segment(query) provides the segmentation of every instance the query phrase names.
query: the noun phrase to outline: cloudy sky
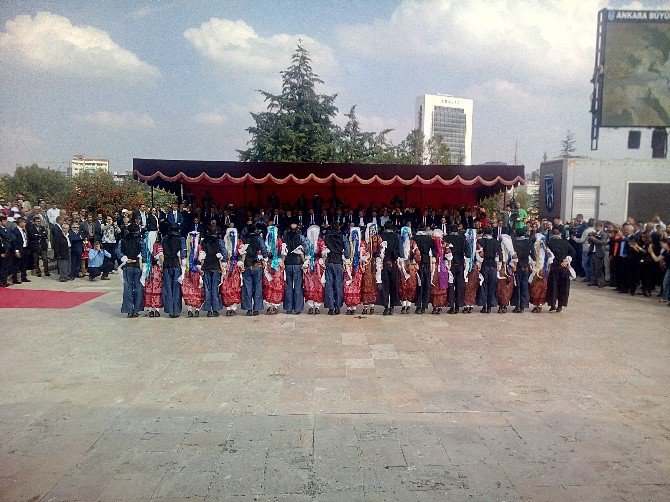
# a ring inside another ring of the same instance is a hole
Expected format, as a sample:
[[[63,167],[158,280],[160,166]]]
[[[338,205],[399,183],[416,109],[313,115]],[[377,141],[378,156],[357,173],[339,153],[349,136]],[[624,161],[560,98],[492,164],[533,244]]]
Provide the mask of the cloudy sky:
[[[414,100],[419,94],[439,92],[474,99],[473,163],[514,160],[515,140],[518,144],[518,162],[526,165],[527,173],[538,167],[545,149],[550,157],[557,155],[568,127],[576,133],[578,155],[590,154],[590,105],[597,13],[602,7],[670,8],[670,3],[658,1],[630,2],[591,0],[429,0],[423,1],[261,0],[154,0],[113,2],[55,0],[51,1],[4,0],[0,1],[0,172],[11,172],[17,164],[37,163],[63,169],[73,154],[108,157],[112,171],[132,170],[132,157],[237,160],[235,149],[246,147],[251,111],[263,109],[257,90],[279,91],[279,71],[286,67],[299,38],[312,55],[316,72],[325,80],[322,92],[339,93],[336,103],[343,114],[354,104],[366,130],[394,129],[393,140],[400,140],[414,127]],[[625,131],[603,131],[598,156],[625,156]],[[650,157],[649,147],[636,154]]]

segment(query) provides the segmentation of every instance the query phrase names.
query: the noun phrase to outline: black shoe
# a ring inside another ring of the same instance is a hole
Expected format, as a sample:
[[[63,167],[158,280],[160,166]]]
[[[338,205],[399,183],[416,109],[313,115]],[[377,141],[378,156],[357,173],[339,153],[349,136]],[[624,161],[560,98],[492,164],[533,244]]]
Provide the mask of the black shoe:
[[[556,313],[558,313],[562,311],[562,307],[558,307],[556,310]]]
[[[259,315],[259,311],[253,311],[252,314],[252,316],[257,316]]]
[[[176,318],[180,317],[177,315],[171,314],[170,313],[169,318]]]
[[[541,313],[542,309],[542,307],[537,306],[532,309],[531,313]]]
[[[22,278],[21,281],[24,282],[31,282],[31,280],[30,280],[26,277],[27,278]]]
[[[417,307],[418,308],[416,308],[414,313],[417,314],[421,314],[421,309]]]
[[[484,307],[480,310],[480,313],[487,313],[487,309],[488,308]]]
[[[388,308],[384,308],[384,312],[383,310],[382,315],[384,316],[388,315],[389,311],[389,309]]]
[[[48,277],[52,275],[47,271],[45,271],[44,274],[44,276]]]
[[[296,311],[295,310],[294,315],[299,315],[303,312],[301,311]]]
[[[549,310],[549,312],[551,312],[556,311],[556,307],[555,306],[551,306]]]
[[[218,311],[214,310],[216,311],[213,311],[213,316],[215,317],[219,317],[219,315],[220,315]]]
[[[67,279],[63,278],[61,278],[60,277],[59,282],[67,282]],[[13,283],[16,284],[18,283]],[[19,282],[18,284],[20,284]]]
[[[293,311],[289,310],[288,310],[284,312],[286,315],[289,315],[293,313]]]
[[[314,313],[314,315],[316,315],[320,314],[320,310],[317,306],[317,308],[315,308]]]
[[[42,277],[42,273],[41,272],[37,272],[35,275],[38,277]]]
[[[249,310],[248,312],[247,310],[246,316],[251,316],[253,315],[251,310]]]
[[[334,314],[336,315],[340,315],[340,310],[339,308],[335,308],[334,310]]]
[[[230,316],[230,310],[226,310],[226,316]]]
[[[374,315],[375,311],[374,307],[371,307],[369,313],[371,314],[369,315]]]
[[[199,317],[200,313],[199,309],[196,309],[194,315],[196,316],[194,317]]]
[[[128,313],[127,316],[127,318],[132,318],[134,317],[132,313]]]
[[[194,315],[192,311],[190,309],[187,313],[187,316],[190,318],[194,317]]]
[[[208,311],[206,316],[209,317],[213,317],[213,313],[212,311]]]
[[[364,307],[362,311],[362,315],[366,315],[368,314],[368,310],[367,307]]]
[[[328,308],[328,315],[332,315],[330,316],[334,315],[334,309],[330,308],[329,310]]]
[[[310,315],[314,314],[314,308],[312,307],[310,307],[308,311],[309,316]]]
[[[133,316],[135,318],[139,318],[139,313],[134,313]]]
[[[148,315],[148,317],[152,317],[153,318],[154,316],[154,312],[152,311],[150,311]]]

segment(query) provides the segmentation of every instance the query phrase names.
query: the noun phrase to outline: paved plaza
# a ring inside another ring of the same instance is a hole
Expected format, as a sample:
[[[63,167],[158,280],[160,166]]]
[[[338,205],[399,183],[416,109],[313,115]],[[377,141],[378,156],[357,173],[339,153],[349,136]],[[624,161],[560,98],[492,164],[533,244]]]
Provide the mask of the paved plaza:
[[[106,283],[79,281],[64,286],[73,291],[109,291],[103,296],[71,310],[1,310],[3,325],[0,335],[0,499],[8,501],[113,500],[406,501],[670,501],[670,308],[649,299],[574,285],[569,307],[560,314],[425,315],[348,317],[320,315],[158,319],[127,319],[120,314],[120,277]],[[35,278],[31,287],[59,289],[58,281]]]

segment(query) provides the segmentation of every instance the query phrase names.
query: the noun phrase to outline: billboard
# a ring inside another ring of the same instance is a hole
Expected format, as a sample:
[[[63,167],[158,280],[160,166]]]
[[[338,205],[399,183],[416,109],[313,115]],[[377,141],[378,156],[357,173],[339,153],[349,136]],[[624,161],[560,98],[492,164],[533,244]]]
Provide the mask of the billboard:
[[[670,127],[670,11],[658,11],[604,10],[602,18],[602,29],[598,31],[600,39],[598,45],[601,51],[600,59],[601,85],[600,127]]]

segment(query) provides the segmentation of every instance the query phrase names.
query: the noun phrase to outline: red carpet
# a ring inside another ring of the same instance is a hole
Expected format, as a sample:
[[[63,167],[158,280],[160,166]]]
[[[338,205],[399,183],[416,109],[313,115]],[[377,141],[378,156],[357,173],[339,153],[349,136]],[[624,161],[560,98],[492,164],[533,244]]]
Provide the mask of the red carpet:
[[[106,293],[99,292],[70,292],[46,290],[37,290],[15,289],[11,288],[0,288],[0,308],[37,308],[60,309],[67,309],[75,307]]]

